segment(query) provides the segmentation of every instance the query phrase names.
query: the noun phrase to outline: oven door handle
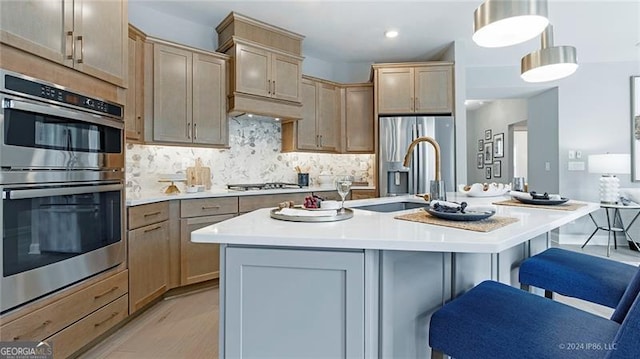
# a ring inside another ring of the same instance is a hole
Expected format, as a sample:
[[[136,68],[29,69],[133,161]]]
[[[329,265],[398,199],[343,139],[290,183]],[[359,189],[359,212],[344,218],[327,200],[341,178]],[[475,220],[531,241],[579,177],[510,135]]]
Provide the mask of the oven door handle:
[[[73,187],[28,189],[12,190],[5,191],[4,199],[6,194],[6,199],[24,199],[44,197],[67,195],[75,195],[80,194],[101,192],[118,191],[123,190],[124,186],[123,184],[109,184],[111,185],[87,186]]]
[[[123,129],[124,125],[123,121],[114,120],[106,116],[101,116],[96,114],[92,114],[80,112],[54,105],[44,105],[34,102],[5,97],[4,101],[2,101],[2,107],[4,108],[13,109],[37,113],[82,121],[98,125],[104,125],[119,129]]]

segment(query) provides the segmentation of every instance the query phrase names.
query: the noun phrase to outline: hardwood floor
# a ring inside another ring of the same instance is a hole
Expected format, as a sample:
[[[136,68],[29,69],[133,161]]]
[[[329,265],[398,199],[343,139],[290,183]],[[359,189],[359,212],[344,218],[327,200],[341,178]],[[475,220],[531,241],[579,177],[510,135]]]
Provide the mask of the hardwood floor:
[[[193,359],[198,358],[209,359],[218,357],[218,313],[219,309],[218,288],[213,288],[198,292],[170,298],[163,300],[147,310],[96,346],[83,354],[78,358],[87,359],[133,359],[154,358],[163,359],[188,358]]]
[[[160,302],[146,311],[99,344],[79,357],[83,359],[132,359],[157,358],[161,359],[194,358],[218,358],[218,331],[219,291],[217,287],[198,292],[170,298]],[[613,309],[576,299],[555,295],[555,300],[568,304],[607,318],[612,314]],[[611,252],[611,259],[617,260],[636,265],[640,264],[640,253],[627,249],[626,244]],[[588,246],[582,251],[579,246],[562,245],[563,248],[606,257],[606,246]]]

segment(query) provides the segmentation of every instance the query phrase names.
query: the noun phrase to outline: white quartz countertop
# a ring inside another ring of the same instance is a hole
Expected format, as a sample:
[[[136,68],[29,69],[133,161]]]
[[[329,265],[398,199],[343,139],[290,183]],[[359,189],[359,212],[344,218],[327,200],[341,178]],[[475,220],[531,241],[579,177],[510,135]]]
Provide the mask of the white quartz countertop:
[[[220,188],[214,188],[208,191],[189,193],[183,192],[176,194],[167,194],[156,192],[126,193],[126,206],[135,206],[139,205],[173,200],[192,199],[205,198],[244,196],[259,195],[317,192],[330,191],[335,191],[335,188],[330,187],[310,186],[312,187],[276,189],[239,191]],[[364,189],[370,188],[368,187],[362,187]],[[353,187],[357,189],[361,187]]]
[[[599,204],[591,203],[572,211],[506,206],[496,206],[497,215],[517,218],[519,221],[493,231],[485,233],[394,219],[398,214],[419,211],[416,209],[386,213],[381,213],[357,209],[357,206],[405,201],[425,203],[422,199],[412,196],[382,198],[346,201],[345,206],[354,209],[354,218],[335,222],[318,222],[310,223],[283,221],[270,218],[270,208],[260,209],[192,232],[191,241],[202,243],[217,243],[253,245],[327,248],[396,250],[479,253],[497,253],[564,225],[600,208]],[[507,197],[473,198],[452,193],[447,195],[450,201],[465,201],[472,205],[488,204],[509,198]]]

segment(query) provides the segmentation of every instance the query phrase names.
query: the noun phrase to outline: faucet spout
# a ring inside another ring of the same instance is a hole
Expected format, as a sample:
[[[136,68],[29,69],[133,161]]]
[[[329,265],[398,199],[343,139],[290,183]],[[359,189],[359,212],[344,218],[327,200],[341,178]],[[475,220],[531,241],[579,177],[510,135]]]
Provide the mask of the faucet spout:
[[[404,158],[403,166],[408,167],[411,161],[411,155],[416,145],[422,142],[427,142],[431,144],[434,148],[435,154],[435,180],[440,182],[441,178],[441,173],[440,166],[441,162],[440,147],[436,140],[430,137],[424,136],[426,137],[418,137],[410,144],[406,154]]]

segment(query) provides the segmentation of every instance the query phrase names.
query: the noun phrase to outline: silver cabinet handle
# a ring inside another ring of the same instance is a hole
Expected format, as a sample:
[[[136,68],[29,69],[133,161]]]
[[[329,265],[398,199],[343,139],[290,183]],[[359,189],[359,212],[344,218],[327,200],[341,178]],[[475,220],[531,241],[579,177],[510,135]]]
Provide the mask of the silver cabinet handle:
[[[161,211],[157,211],[155,212],[149,213],[142,215],[146,218],[147,217],[155,216],[161,214]]]
[[[77,36],[77,40],[80,44],[80,57],[75,61],[80,64],[83,63],[84,53],[83,43],[84,43],[82,34],[81,36]]]
[[[75,51],[75,43],[73,40],[73,32],[69,30],[66,34],[66,43],[65,45],[66,59],[71,60],[73,59],[73,55]]]
[[[186,130],[186,135],[188,139],[191,139],[191,123],[187,123]]]
[[[320,147],[323,147],[322,140],[323,136],[321,134],[319,137],[319,141]]]
[[[271,94],[271,80],[268,80],[268,94]]]
[[[195,123],[193,124],[194,136],[194,140],[197,139],[197,124]]]
[[[201,206],[202,210],[216,210],[221,208],[222,207],[215,205],[217,206]]]
[[[276,93],[276,83],[274,79],[272,82],[273,89],[272,90],[272,94],[275,95]]]
[[[162,228],[162,226],[157,226],[149,229],[145,229],[144,232],[145,233],[146,233],[158,230]]]

